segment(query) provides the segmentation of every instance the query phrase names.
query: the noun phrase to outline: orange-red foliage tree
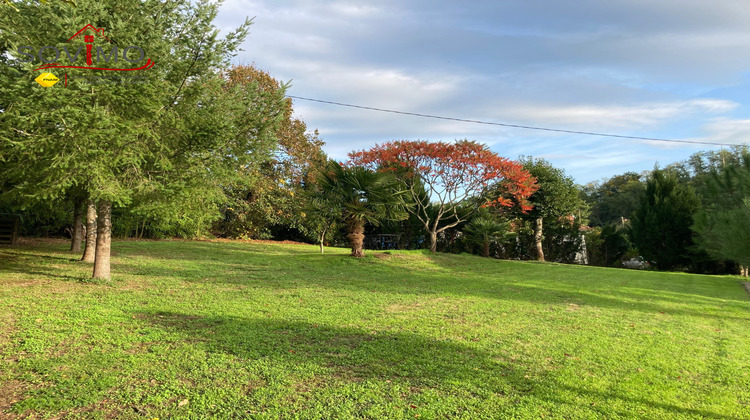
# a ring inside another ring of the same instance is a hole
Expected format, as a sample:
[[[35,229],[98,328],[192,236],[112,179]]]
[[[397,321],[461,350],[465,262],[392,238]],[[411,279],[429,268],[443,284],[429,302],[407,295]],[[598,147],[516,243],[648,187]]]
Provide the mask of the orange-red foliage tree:
[[[396,173],[405,189],[409,191],[415,204],[410,210],[421,222],[430,239],[430,250],[435,253],[438,234],[467,220],[479,206],[518,206],[525,211],[532,208],[528,198],[537,188],[535,179],[517,163],[499,156],[484,145],[472,141],[464,140],[454,143],[401,140],[384,143],[367,150],[349,153],[349,164],[365,166],[376,170]],[[483,197],[489,185],[502,185],[502,194],[490,201]]]

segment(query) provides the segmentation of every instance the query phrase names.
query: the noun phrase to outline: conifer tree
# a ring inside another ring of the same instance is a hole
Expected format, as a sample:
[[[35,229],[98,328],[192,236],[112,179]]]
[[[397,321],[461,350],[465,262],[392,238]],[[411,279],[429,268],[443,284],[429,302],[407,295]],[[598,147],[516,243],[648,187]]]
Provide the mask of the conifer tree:
[[[704,204],[703,209],[695,215],[693,229],[696,233],[696,243],[711,255],[718,258],[737,262],[744,267],[743,274],[747,275],[746,267],[750,267],[750,155],[745,154],[739,163],[728,165],[719,171],[713,170],[706,179],[706,185],[703,190]]]
[[[669,270],[690,264],[690,247],[693,245],[691,227],[693,215],[699,208],[700,204],[699,199],[692,187],[679,183],[676,176],[672,173],[658,169],[653,171],[651,178],[647,182],[645,193],[631,223],[633,242],[644,257],[655,264],[659,269]]]
[[[0,61],[0,157],[3,168],[0,177],[12,187],[10,193],[27,200],[59,200],[75,189],[84,191],[87,198],[97,202],[98,221],[94,277],[108,278],[112,205],[125,205],[140,197],[151,197],[164,204],[160,216],[180,220],[183,212],[217,213],[216,203],[221,200],[221,185],[241,167],[251,165],[270,151],[271,135],[283,109],[283,91],[263,92],[242,86],[227,88],[222,72],[246,35],[250,21],[222,38],[212,22],[217,13],[217,4],[206,1],[77,0],[75,6],[57,2],[42,4],[32,1],[12,2],[16,9],[0,8]],[[73,55],[81,48],[75,65],[88,68],[85,46],[90,40],[70,37],[88,24],[95,29],[95,51],[100,66],[108,68],[136,68],[151,60],[154,66],[140,70],[114,71],[73,68],[45,69],[61,79],[54,87],[43,87],[34,82],[44,64],[37,53],[32,62],[24,62],[22,45],[32,47],[35,53],[44,47],[41,58],[52,60],[56,48],[62,55],[55,62],[68,64],[65,48]],[[142,61],[132,64],[142,52]],[[110,62],[100,61],[108,54]]]

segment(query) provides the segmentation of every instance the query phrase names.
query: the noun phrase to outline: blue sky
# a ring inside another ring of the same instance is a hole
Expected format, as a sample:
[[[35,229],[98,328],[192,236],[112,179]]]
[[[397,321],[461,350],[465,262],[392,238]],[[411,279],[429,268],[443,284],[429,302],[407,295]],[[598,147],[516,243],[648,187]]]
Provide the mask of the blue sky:
[[[255,18],[250,34],[235,62],[245,64],[254,63],[281,81],[291,81],[289,95],[418,113],[486,121],[626,135],[739,144],[750,140],[750,3],[736,0],[602,0],[404,1],[339,1],[227,0],[222,6],[217,22],[224,31],[238,26],[246,16]],[[583,184],[631,170],[640,171],[682,160],[696,151],[719,148],[533,131],[395,115],[295,100],[296,114],[312,129],[318,128],[329,156],[343,160],[349,151],[396,139],[452,140],[466,138],[484,143],[504,157],[515,158],[522,155],[546,158]]]

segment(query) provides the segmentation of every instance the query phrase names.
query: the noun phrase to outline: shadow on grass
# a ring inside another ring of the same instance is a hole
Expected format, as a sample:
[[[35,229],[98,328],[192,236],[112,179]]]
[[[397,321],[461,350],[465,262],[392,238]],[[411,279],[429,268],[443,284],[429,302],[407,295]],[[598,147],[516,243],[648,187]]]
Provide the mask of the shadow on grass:
[[[406,255],[419,259],[422,266],[417,269],[417,274],[428,272],[442,273],[495,276],[501,281],[505,275],[523,276],[526,271],[538,273],[547,271],[558,278],[562,272],[571,277],[585,277],[598,276],[611,278],[611,285],[616,287],[621,279],[640,288],[661,292],[674,293],[679,300],[680,296],[713,298],[725,300],[750,301],[737,296],[729,296],[720,288],[716,288],[711,284],[694,284],[708,281],[707,276],[660,272],[636,272],[632,270],[621,270],[575,265],[553,264],[543,264],[527,261],[504,261],[465,255],[419,253],[414,251]],[[149,253],[150,257],[167,260],[188,260],[192,262],[234,263],[248,265],[272,265],[290,268],[294,267],[314,271],[322,262],[325,268],[333,260],[337,261],[339,266],[366,266],[368,270],[384,269],[393,271],[398,265],[383,266],[374,255],[386,256],[383,252],[367,251],[364,259],[349,258],[343,253],[320,254],[314,245],[301,245],[293,246],[262,243],[191,241],[169,241],[148,243],[154,251]],[[687,284],[697,287],[701,293],[685,293],[678,289]],[[397,251],[384,259],[405,257]],[[277,259],[283,256],[284,263],[280,266]],[[123,244],[140,245],[136,242],[119,242]],[[718,277],[714,281],[725,282],[726,278]],[[454,276],[453,281],[462,280]],[[653,276],[661,276],[658,280]]]
[[[641,405],[664,411],[674,416],[686,416],[702,418],[725,419],[731,420],[741,418],[737,412],[738,416],[728,416],[700,409],[686,408],[662,402],[648,400],[644,398],[635,398],[621,395],[609,392],[600,392],[562,384],[555,384],[558,389],[566,390],[572,392],[576,395],[586,397],[591,400],[598,402],[601,409],[606,408],[607,400],[619,400],[627,403]],[[575,404],[572,402],[568,401],[563,398],[557,398],[553,396],[547,396],[546,399],[553,402],[565,404]],[[632,411],[619,410],[618,414],[624,417],[632,417],[638,414]],[[599,410],[597,407],[593,410]]]
[[[199,243],[197,248],[202,252],[189,252],[190,257],[183,258],[186,264],[166,267],[155,264],[137,265],[124,260],[116,268],[130,275],[155,276],[189,282],[259,285],[272,288],[307,287],[336,290],[365,291],[377,290],[389,293],[416,295],[446,294],[546,304],[575,304],[626,311],[635,311],[652,314],[684,315],[717,319],[750,321],[750,301],[723,295],[717,290],[709,297],[674,290],[675,284],[665,285],[663,289],[653,287],[654,295],[649,295],[639,286],[631,291],[619,278],[599,278],[596,272],[583,267],[551,266],[535,264],[523,264],[461,256],[462,260],[450,267],[439,267],[434,270],[428,266],[410,268],[408,260],[397,264],[389,264],[377,258],[354,259],[344,254],[317,254],[312,252],[283,256],[256,253],[251,255],[242,250],[218,248],[220,255],[210,255],[204,244]],[[563,270],[570,272],[570,276],[559,281],[538,278],[545,273],[535,273],[536,278],[526,280],[526,269],[542,266],[557,275],[568,276]],[[441,255],[428,261],[438,266],[445,257]],[[575,279],[576,272],[593,278]],[[684,288],[691,290],[691,284],[685,283]],[[676,281],[690,278],[678,276]],[[542,279],[550,283],[541,284]]]
[[[146,320],[162,329],[183,334],[186,340],[203,342],[208,351],[229,354],[251,361],[265,360],[285,366],[314,366],[326,369],[326,376],[353,382],[372,379],[385,381],[398,378],[418,387],[433,387],[456,381],[501,394],[530,391],[535,385],[505,361],[485,352],[457,342],[429,339],[409,332],[370,332],[343,326],[317,325],[305,322],[226,316],[213,316],[201,317],[175,312],[136,312],[134,317]]]
[[[728,419],[732,417],[643,398],[635,398],[615,393],[597,392],[558,383],[549,373],[530,380],[525,370],[515,368],[512,362],[462,343],[437,340],[406,332],[369,332],[349,327],[322,326],[300,321],[287,321],[229,316],[212,316],[202,317],[176,312],[134,312],[135,316],[169,332],[182,334],[187,342],[201,342],[209,352],[228,354],[253,362],[276,366],[293,379],[302,369],[310,369],[319,379],[309,382],[320,388],[364,381],[387,382],[406,382],[414,393],[429,388],[454,396],[473,398],[499,398],[507,403],[524,396],[545,400],[557,404],[577,404],[565,398],[564,393],[572,392],[595,404],[579,407],[592,414],[611,415],[612,411],[606,406],[607,401],[620,400],[633,409],[639,406],[648,411],[657,410],[668,416],[692,416]],[[632,416],[634,412],[623,412],[619,415]]]
[[[13,252],[0,249],[0,276],[3,272],[10,273],[14,273],[53,278],[68,281],[74,281],[86,283],[90,283],[90,277],[92,268],[90,264],[80,262],[80,258],[74,258],[46,255],[28,254],[21,252]],[[81,267],[85,267],[86,275],[78,273],[74,274],[65,274],[61,272],[71,268],[80,271]],[[58,267],[51,266],[50,263],[66,264],[66,267],[62,269]]]
[[[317,250],[316,245],[285,245],[269,243],[259,243],[235,241],[208,241],[167,240],[163,241],[147,241],[149,252],[141,255],[166,260],[179,260],[186,259],[215,261],[213,260],[262,259],[266,256],[286,256],[311,253]],[[113,246],[120,250],[134,250],[142,247],[142,243],[135,241],[114,241]],[[132,254],[141,254],[136,252]]]
[[[154,276],[181,281],[258,285],[265,287],[308,287],[356,291],[371,290],[412,295],[447,294],[547,304],[575,304],[655,314],[659,313],[676,314],[719,319],[750,320],[750,299],[744,299],[744,293],[730,294],[726,278],[714,289],[710,289],[712,278],[667,275],[672,282],[648,279],[649,273],[606,271],[588,267],[547,265],[490,260],[469,256],[407,254],[402,258],[398,254],[383,260],[371,256],[363,259],[350,258],[344,254],[319,254],[315,247],[296,246],[293,253],[288,245],[235,243],[227,242],[153,241],[145,243],[127,241],[114,243],[122,254],[113,261],[113,272],[139,276]],[[79,281],[82,275],[65,275],[41,261],[53,260],[75,266],[77,261],[64,257],[0,250],[0,270]],[[138,255],[148,256],[146,261],[135,261]],[[694,294],[694,288],[711,296]],[[539,278],[548,273],[556,278]],[[410,258],[417,258],[413,267]],[[732,283],[741,292],[741,285]],[[654,295],[648,296],[648,290],[653,290]],[[158,261],[169,261],[166,266]]]
[[[48,255],[41,255],[33,253],[31,254],[21,252],[13,251],[9,251],[0,249],[0,260],[4,259],[11,260],[21,258],[39,258],[44,260],[48,260],[62,262],[73,262],[82,260],[80,256],[71,257]]]

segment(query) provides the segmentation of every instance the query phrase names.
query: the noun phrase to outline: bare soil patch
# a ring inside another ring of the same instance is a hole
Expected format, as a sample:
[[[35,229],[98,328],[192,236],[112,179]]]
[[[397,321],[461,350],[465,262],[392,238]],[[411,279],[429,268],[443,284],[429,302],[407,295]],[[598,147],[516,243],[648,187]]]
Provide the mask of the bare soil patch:
[[[16,402],[20,400],[28,389],[28,388],[23,382],[13,380],[0,383],[0,420],[16,419],[18,416],[12,413],[6,411]]]
[[[71,240],[63,238],[35,238],[19,237],[15,246],[25,246],[46,245],[50,245],[69,244]]]
[[[0,313],[0,349],[1,349],[10,342],[10,337],[16,330],[16,319],[13,314],[9,311],[5,312]]]
[[[390,305],[385,308],[385,313],[396,313],[416,311],[421,310],[422,307],[433,308],[438,305],[445,305],[445,298],[441,297],[425,301],[419,301],[411,303],[397,303]]]
[[[29,287],[34,286],[46,283],[40,279],[36,279],[32,280],[24,279],[6,278],[4,279],[0,279],[0,285],[5,285],[17,287]]]

